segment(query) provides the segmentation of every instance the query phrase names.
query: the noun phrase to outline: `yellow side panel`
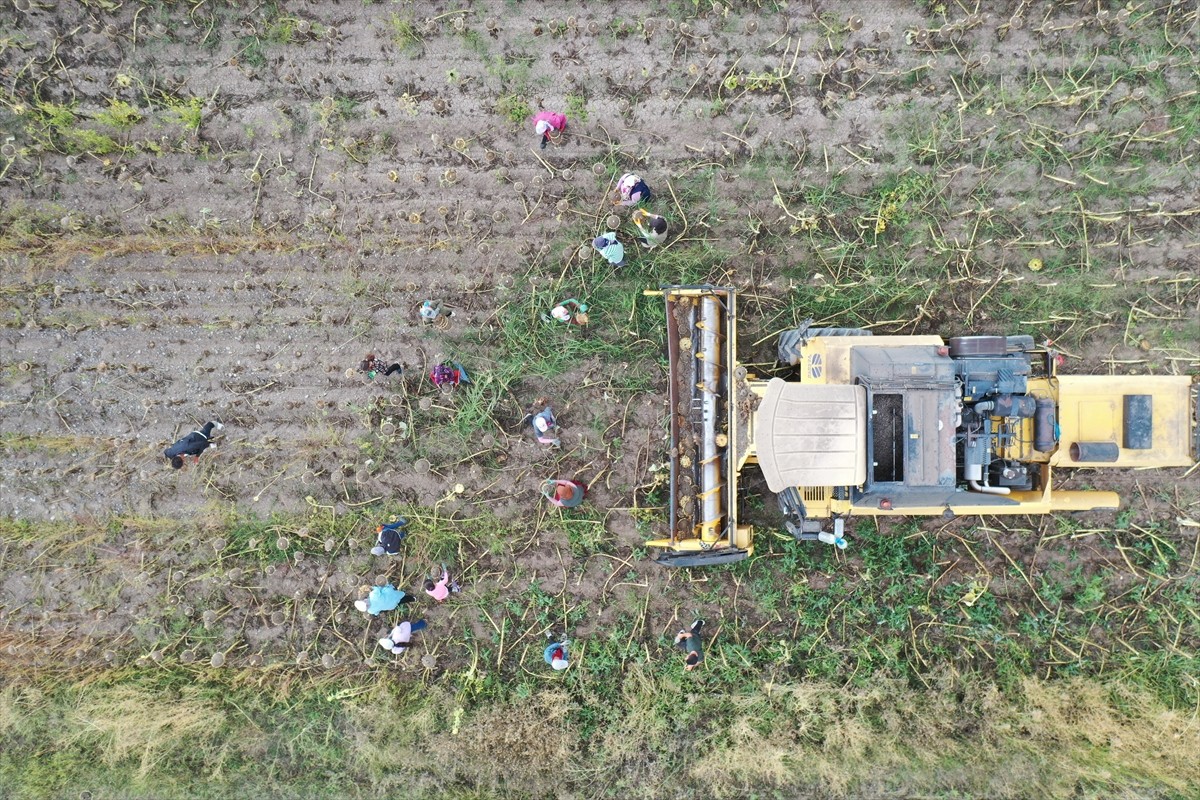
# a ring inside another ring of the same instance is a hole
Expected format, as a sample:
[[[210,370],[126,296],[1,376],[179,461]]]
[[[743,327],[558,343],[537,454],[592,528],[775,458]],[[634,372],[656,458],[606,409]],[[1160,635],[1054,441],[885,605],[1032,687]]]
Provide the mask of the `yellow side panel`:
[[[1059,448],[1049,462],[1057,466],[1120,467],[1153,467],[1186,466],[1191,464],[1192,415],[1190,405],[1191,378],[1187,376],[1096,376],[1058,375],[1058,420],[1061,430]],[[1151,395],[1153,411],[1152,447],[1146,449],[1126,449],[1123,444],[1124,414],[1124,395]],[[1110,442],[1119,445],[1119,455],[1116,462],[1072,462],[1069,451],[1072,443]]]

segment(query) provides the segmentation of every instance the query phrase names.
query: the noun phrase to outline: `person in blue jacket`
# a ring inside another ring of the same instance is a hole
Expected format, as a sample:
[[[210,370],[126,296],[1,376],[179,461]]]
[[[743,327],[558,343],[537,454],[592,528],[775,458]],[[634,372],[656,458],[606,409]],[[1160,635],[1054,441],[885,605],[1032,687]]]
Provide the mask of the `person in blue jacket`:
[[[415,598],[396,588],[389,583],[383,586],[376,586],[371,588],[365,599],[355,600],[355,606],[359,611],[372,615],[378,615],[383,612],[393,610],[400,605],[412,602]]]

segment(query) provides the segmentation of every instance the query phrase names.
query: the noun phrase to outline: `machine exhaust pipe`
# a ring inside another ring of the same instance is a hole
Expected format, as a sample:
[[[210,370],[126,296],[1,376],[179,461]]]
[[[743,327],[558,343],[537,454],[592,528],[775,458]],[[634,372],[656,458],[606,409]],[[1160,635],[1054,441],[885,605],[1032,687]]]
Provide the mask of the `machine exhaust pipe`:
[[[967,480],[968,486],[974,491],[982,493],[997,495],[1008,495],[1012,492],[1009,487],[989,486],[981,485],[975,480]]]

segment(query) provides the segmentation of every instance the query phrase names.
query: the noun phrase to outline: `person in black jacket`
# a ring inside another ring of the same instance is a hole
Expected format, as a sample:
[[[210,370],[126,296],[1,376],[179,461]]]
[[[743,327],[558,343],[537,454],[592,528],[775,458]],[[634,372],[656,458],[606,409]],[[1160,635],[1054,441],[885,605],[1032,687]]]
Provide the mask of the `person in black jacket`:
[[[408,534],[407,527],[407,519],[402,517],[393,517],[389,522],[378,526],[377,531],[378,536],[376,546],[369,551],[374,555],[398,555],[401,551],[401,544]]]
[[[184,463],[184,457],[191,456],[198,463],[199,455],[210,447],[215,448],[216,444],[212,442],[214,432],[218,432],[224,428],[223,424],[217,421],[209,421],[201,429],[193,431],[178,440],[168,448],[164,450],[164,456],[174,469],[180,469]]]
[[[679,631],[675,639],[675,644],[686,653],[685,662],[685,670],[692,671],[704,658],[703,647],[700,634],[704,623],[703,619],[696,619],[689,629]]]

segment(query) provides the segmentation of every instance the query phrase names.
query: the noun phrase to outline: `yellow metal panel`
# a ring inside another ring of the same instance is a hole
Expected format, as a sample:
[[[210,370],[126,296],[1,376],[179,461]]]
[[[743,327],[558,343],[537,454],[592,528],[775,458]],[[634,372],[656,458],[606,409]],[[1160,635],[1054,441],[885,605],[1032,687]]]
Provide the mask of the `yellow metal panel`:
[[[1022,492],[1014,491],[1005,498],[1018,501],[1018,505],[957,505],[950,503],[949,510],[957,515],[968,516],[991,515],[999,516],[1030,515],[1071,511],[1112,510],[1120,507],[1120,497],[1115,492],[1101,491],[1053,491],[1047,494],[1038,491]],[[811,518],[823,518],[831,513],[848,514],[852,517],[898,517],[941,516],[946,510],[947,506],[912,506],[890,510],[885,510],[874,507],[852,507],[848,501],[835,501],[830,504],[831,511],[823,513],[812,506],[807,507]]]
[[[1096,442],[1117,442],[1119,437],[1117,404],[1113,399],[1102,398],[1091,400],[1079,400],[1076,404],[1078,416],[1077,441]]]
[[[1116,375],[1101,376],[1058,375],[1057,379],[1058,399],[1058,419],[1061,430],[1059,447],[1050,460],[1051,464],[1073,467],[1154,467],[1187,466],[1192,463],[1190,448],[1193,426],[1190,399],[1191,378],[1187,376]],[[1123,395],[1151,395],[1153,405],[1153,445],[1147,450],[1133,450],[1120,446],[1116,462],[1073,462],[1069,453],[1071,444],[1081,442],[1113,442],[1123,446]]]
[[[671,550],[675,552],[697,552],[706,551],[717,552],[728,548],[728,544],[723,541],[713,544],[694,538],[689,539],[678,539],[673,542],[668,539],[650,540],[645,543],[647,547],[654,547]],[[752,540],[752,526],[739,526],[736,530],[735,539],[736,546],[749,551],[749,554],[753,555]]]

